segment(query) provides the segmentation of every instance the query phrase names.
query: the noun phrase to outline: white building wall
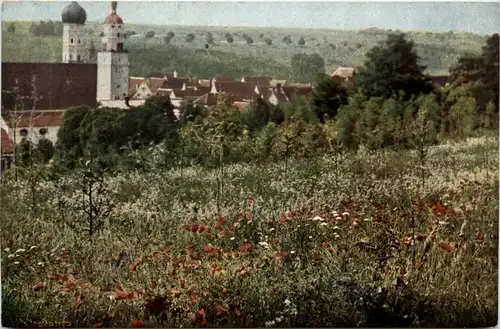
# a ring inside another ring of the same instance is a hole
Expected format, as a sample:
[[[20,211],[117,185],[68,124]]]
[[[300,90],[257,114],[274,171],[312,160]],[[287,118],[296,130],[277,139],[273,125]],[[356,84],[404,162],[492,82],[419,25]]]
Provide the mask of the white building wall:
[[[77,24],[63,23],[63,39],[62,62],[65,63],[85,63],[88,59],[88,52],[85,50],[84,46],[85,26],[82,24]]]
[[[128,53],[100,52],[98,55],[98,66],[97,89],[97,101],[124,99],[128,94],[128,80],[129,70]]]
[[[125,36],[125,32],[123,24],[104,24],[104,35],[101,40],[101,51],[112,51],[110,50],[118,51],[118,44],[120,43],[124,45]]]

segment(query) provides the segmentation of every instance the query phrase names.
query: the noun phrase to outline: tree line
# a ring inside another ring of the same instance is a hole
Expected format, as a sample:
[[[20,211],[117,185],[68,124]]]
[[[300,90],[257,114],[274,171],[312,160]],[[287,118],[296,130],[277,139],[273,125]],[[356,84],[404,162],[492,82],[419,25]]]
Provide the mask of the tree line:
[[[407,40],[403,34],[393,34],[369,51],[364,65],[359,69],[354,86],[340,78],[319,74],[311,97],[293,97],[289,103],[274,106],[259,98],[243,110],[232,107],[225,94],[220,94],[217,105],[209,109],[197,107],[190,103],[182,104],[178,121],[174,114],[174,108],[168,98],[151,98],[143,105],[130,110],[78,107],[66,111],[54,151],[54,163],[66,170],[78,167],[80,160],[91,156],[105,168],[135,168],[148,166],[149,160],[159,162],[167,168],[193,165],[216,166],[226,163],[276,160],[297,157],[309,157],[327,153],[355,151],[361,147],[374,150],[382,148],[400,149],[423,148],[449,138],[459,139],[487,132],[498,132],[498,35],[490,36],[479,57],[462,57],[451,69],[450,83],[443,88],[433,85],[429,76],[425,75],[412,41]]]

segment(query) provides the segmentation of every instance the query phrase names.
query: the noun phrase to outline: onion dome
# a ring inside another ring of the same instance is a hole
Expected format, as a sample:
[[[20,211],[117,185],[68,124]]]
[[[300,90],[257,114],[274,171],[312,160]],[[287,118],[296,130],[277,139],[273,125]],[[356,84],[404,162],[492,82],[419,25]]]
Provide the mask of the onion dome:
[[[86,21],[86,12],[77,2],[73,1],[64,8],[62,12],[62,23],[80,24],[84,24]]]
[[[105,19],[104,24],[123,24],[123,21],[119,15],[117,15],[116,11],[117,3],[116,1],[112,1],[111,4],[112,10],[110,15]]]

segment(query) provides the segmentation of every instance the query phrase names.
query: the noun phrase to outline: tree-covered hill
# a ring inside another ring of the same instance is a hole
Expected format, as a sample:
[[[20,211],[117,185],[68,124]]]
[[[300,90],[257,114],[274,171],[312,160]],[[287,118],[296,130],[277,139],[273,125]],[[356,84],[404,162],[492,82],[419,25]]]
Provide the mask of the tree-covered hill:
[[[207,77],[218,75],[272,75],[286,78],[291,75],[290,65],[293,55],[300,53],[312,54],[317,53],[324,59],[326,72],[331,73],[339,66],[358,66],[362,64],[368,51],[379,41],[384,39],[390,31],[373,28],[361,30],[308,29],[288,28],[218,27],[129,24],[125,26],[129,32],[125,47],[130,51],[131,75],[142,75],[151,71],[171,70],[176,69],[180,74]],[[418,54],[422,59],[422,64],[427,66],[429,74],[446,74],[450,66],[466,53],[478,54],[487,37],[470,33],[453,32],[405,31],[408,38],[414,41]],[[30,62],[60,62],[62,48],[61,37],[52,35],[36,36],[30,29],[32,22],[3,22],[2,51],[2,61],[7,62],[21,61]],[[87,22],[87,30],[96,45],[100,44],[101,22]],[[15,26],[15,31],[8,32],[11,23]],[[168,43],[164,38],[168,36]]]

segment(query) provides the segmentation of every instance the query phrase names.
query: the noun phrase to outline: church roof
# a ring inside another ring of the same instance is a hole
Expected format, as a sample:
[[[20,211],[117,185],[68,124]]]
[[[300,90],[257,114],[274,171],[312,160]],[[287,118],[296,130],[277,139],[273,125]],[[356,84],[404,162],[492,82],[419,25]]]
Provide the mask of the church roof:
[[[73,1],[67,5],[63,10],[61,15],[62,17],[62,22],[64,23],[79,24],[84,24],[86,21],[86,11],[75,1]]]
[[[33,100],[29,98],[33,90],[32,84],[36,87],[36,91],[38,95],[38,100],[36,104],[36,109],[42,110],[66,109],[74,106],[85,105],[93,107],[97,105],[96,97],[97,95],[97,64],[41,63],[2,63],[2,108],[8,109],[13,109],[15,101],[15,95],[12,91],[16,86],[16,79],[18,89],[17,94],[26,98],[23,101],[24,109],[27,110],[31,109],[33,105]]]

